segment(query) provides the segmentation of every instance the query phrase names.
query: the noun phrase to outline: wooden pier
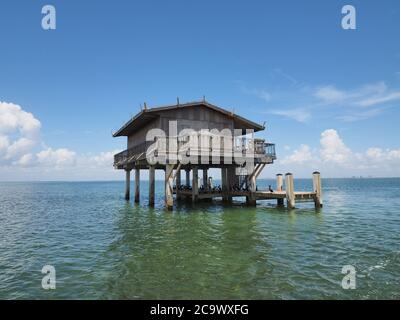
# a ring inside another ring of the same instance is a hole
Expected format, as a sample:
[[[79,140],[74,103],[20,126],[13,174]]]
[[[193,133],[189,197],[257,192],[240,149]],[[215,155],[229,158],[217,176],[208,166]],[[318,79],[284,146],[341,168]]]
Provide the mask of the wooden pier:
[[[165,175],[165,204],[167,209],[172,209],[175,201],[185,199],[194,202],[206,199],[221,198],[225,202],[229,202],[236,197],[245,197],[247,205],[256,205],[257,200],[276,200],[278,206],[283,206],[285,199],[288,208],[293,209],[298,201],[314,201],[316,209],[322,207],[322,194],[321,181],[319,172],[313,172],[313,190],[306,192],[295,191],[292,173],[287,173],[284,179],[281,173],[276,176],[276,188],[272,190],[258,190],[257,179],[265,167],[273,163],[276,157],[274,144],[253,136],[255,132],[264,130],[265,127],[205,101],[180,104],[178,100],[176,105],[148,109],[145,103],[144,109],[113,134],[114,137],[124,136],[128,138],[128,149],[114,156],[114,168],[125,170],[126,174],[125,200],[130,200],[130,187],[131,171],[135,171],[135,202],[140,202],[140,170],[149,170],[149,205],[153,207],[155,196],[155,170],[163,170]],[[208,172],[212,167],[221,170],[221,185],[216,188],[212,184]],[[185,184],[182,180],[182,171],[185,171]]]
[[[282,174],[278,174],[277,177],[276,189],[272,191],[266,190],[255,191],[253,196],[256,200],[277,200],[277,206],[284,206],[284,201],[286,198],[287,207],[291,209],[295,208],[296,202],[314,202],[315,208],[322,208],[322,194],[320,178],[320,172],[313,172],[313,191],[295,191],[290,195],[291,189],[287,190],[284,190],[282,182]],[[223,198],[231,199],[236,197],[241,198],[245,197],[248,198],[252,196],[251,191],[242,190],[244,191],[232,190],[225,192],[216,190],[212,191],[204,190],[206,191],[199,191],[196,196],[197,200],[201,200],[217,198]],[[180,199],[184,196],[186,199],[193,198],[194,190],[179,190],[175,185],[173,192]],[[293,179],[293,175],[289,172],[286,176],[286,183],[289,185]]]

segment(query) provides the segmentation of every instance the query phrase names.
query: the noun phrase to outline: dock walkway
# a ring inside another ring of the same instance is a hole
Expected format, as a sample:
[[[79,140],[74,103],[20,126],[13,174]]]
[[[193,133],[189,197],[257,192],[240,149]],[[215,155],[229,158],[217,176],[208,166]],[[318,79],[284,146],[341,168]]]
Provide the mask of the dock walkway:
[[[217,198],[230,199],[236,197],[246,197],[246,199],[251,198],[255,200],[277,200],[278,206],[283,206],[285,199],[287,204],[288,208],[294,208],[296,202],[307,202],[311,201],[315,203],[316,208],[322,208],[322,192],[320,174],[319,172],[313,172],[313,191],[294,191],[294,186],[293,175],[289,173],[285,175],[286,190],[283,189],[283,178],[281,173],[277,175],[277,191],[259,190],[253,192],[245,190],[229,190],[231,191],[215,190],[210,191],[204,190],[198,190],[196,194],[191,190],[182,190],[174,188],[173,193],[179,198],[183,197],[190,198],[195,195],[196,199],[210,199]]]

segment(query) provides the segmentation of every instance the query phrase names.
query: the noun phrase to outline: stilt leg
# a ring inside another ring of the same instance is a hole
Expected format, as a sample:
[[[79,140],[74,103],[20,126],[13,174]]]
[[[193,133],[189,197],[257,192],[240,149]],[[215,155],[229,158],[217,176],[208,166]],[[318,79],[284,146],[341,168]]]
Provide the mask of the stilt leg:
[[[125,194],[125,199],[128,200],[130,199],[130,170],[125,170],[126,172],[126,177]]]
[[[165,201],[166,207],[169,211],[173,209],[173,171],[174,165],[168,164],[166,165],[165,176]]]
[[[150,166],[149,171],[149,204],[150,206],[154,206],[155,200],[155,168],[154,166]]]
[[[135,168],[135,202],[138,203],[139,203],[140,199],[140,170],[139,168]]]
[[[198,169],[197,167],[193,167],[192,185],[192,201],[195,202],[198,200]]]

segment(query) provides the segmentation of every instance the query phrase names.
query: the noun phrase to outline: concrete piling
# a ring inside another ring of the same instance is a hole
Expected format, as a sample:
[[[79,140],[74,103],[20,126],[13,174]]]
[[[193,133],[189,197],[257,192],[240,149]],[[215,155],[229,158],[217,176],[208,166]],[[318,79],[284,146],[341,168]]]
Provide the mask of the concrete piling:
[[[290,209],[294,209],[295,207],[295,199],[294,186],[293,175],[290,173],[286,173],[285,177],[286,181],[286,193],[287,207]]]
[[[322,199],[322,190],[320,173],[316,171],[317,172],[313,172],[313,191],[316,193],[315,198],[315,206],[316,208],[320,208],[323,206]]]
[[[283,191],[283,178],[282,174],[277,174],[276,177],[276,190],[279,191]],[[280,207],[284,206],[284,199],[280,198],[278,198],[277,201],[277,205]]]

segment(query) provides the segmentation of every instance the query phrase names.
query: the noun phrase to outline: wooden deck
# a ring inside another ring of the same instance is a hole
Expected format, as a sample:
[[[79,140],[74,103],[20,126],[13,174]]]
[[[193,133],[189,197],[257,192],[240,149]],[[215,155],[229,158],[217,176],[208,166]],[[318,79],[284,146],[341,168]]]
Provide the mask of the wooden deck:
[[[198,195],[198,199],[206,199],[219,198],[224,196],[231,197],[247,197],[251,195],[251,191],[235,191],[223,192],[218,191],[208,192],[200,191]],[[255,192],[256,200],[271,200],[286,199],[287,196],[286,191],[277,191],[271,192],[267,190],[261,190]],[[296,191],[294,193],[296,201],[315,201],[316,196],[316,192]],[[192,190],[178,190],[178,194],[184,196],[188,197],[192,197]],[[174,190],[174,194],[177,194],[176,188]]]

